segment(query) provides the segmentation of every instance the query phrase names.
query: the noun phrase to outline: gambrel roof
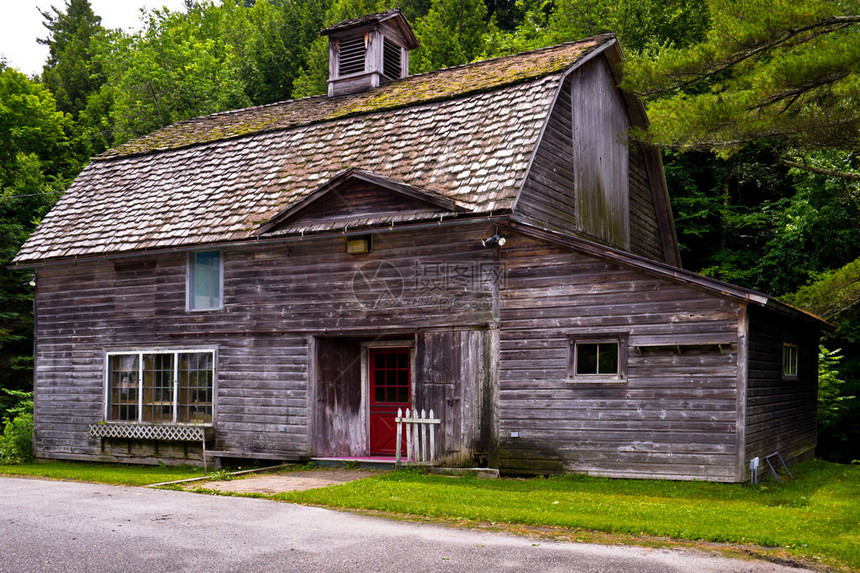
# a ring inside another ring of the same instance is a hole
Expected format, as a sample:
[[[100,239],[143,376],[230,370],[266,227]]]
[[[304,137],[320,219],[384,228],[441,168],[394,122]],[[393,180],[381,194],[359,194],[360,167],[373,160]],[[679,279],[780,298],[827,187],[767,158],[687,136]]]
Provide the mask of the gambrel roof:
[[[93,159],[17,254],[16,264],[26,264],[48,259],[118,253],[216,243],[251,238],[267,221],[314,193],[348,169],[358,169],[450,200],[462,214],[507,213],[514,202],[566,72],[616,43],[613,36],[607,35],[406,78],[367,92],[335,98],[320,96],[215,114],[180,122],[108,151]],[[417,212],[412,216],[416,221],[431,214]]]

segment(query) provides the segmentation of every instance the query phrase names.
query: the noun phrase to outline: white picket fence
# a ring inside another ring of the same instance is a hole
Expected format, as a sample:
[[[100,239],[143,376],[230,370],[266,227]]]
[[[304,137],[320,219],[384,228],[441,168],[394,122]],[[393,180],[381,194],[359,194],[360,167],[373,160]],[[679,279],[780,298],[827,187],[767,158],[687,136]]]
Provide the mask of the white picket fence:
[[[436,427],[440,425],[441,419],[435,418],[432,408],[428,416],[422,408],[419,416],[418,410],[413,411],[411,417],[409,408],[403,415],[402,409],[398,409],[395,421],[397,425],[396,436],[396,467],[400,468],[401,464],[420,465],[433,465],[435,461],[435,435]],[[401,451],[402,437],[405,430],[406,436],[406,455],[404,460],[401,459]]]

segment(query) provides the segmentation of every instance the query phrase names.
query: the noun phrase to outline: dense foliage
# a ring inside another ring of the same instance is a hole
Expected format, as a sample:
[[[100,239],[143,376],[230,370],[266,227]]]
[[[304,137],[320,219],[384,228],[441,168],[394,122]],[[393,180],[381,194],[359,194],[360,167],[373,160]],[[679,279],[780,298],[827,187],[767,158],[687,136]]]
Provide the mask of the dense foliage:
[[[628,70],[627,87],[643,96],[656,98],[648,107],[653,124],[649,136],[656,141],[683,148],[734,150],[744,142],[777,137],[799,152],[827,149],[857,149],[860,114],[856,103],[860,94],[860,74],[856,63],[860,57],[858,2],[849,0],[709,0],[711,27],[704,41],[687,48],[665,46],[653,57],[640,59]]]
[[[422,45],[410,55],[412,74],[609,32],[616,33],[626,53],[625,86],[646,98],[652,127],[636,136],[669,146],[664,158],[685,268],[772,293],[831,320],[838,328],[824,345],[842,349],[841,362],[826,361],[833,376],[831,405],[822,418],[822,453],[846,460],[860,457],[860,400],[837,400],[839,393],[860,396],[860,202],[860,156],[858,146],[858,0],[743,0],[259,0],[187,1],[184,11],[155,10],[145,14],[136,33],[105,29],[87,0],[67,0],[63,6],[43,12],[49,56],[40,78],[29,78],[0,64],[0,243],[0,387],[27,390],[32,376],[32,273],[6,267],[20,245],[93,153],[183,119],[228,109],[326,93],[327,41],[318,31],[345,19],[400,6]],[[0,418],[12,399],[0,395]]]
[[[15,391],[4,389],[4,393],[14,399],[15,405],[7,410],[7,414],[2,418],[3,432],[0,436],[0,464],[12,464],[26,462],[32,460],[33,416],[33,397],[32,392]]]
[[[8,266],[20,246],[79,171],[88,153],[79,136],[80,131],[69,116],[57,110],[53,95],[46,87],[29,79],[18,71],[0,65],[0,155],[0,388],[26,390],[31,386],[32,374],[33,289],[30,283],[34,275],[28,270],[12,269]],[[13,401],[8,394],[0,393],[0,419]]]

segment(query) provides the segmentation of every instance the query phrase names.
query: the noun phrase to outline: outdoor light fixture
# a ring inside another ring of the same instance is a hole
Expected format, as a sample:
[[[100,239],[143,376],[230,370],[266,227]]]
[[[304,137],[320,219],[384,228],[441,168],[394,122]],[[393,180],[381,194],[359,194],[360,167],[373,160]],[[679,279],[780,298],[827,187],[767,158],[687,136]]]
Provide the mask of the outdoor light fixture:
[[[495,234],[488,238],[481,241],[484,247],[491,246],[497,246],[501,247],[506,243],[506,239],[497,234]]]
[[[372,246],[371,235],[363,235],[356,237],[349,237],[346,241],[346,252],[349,254],[365,254],[371,252]]]

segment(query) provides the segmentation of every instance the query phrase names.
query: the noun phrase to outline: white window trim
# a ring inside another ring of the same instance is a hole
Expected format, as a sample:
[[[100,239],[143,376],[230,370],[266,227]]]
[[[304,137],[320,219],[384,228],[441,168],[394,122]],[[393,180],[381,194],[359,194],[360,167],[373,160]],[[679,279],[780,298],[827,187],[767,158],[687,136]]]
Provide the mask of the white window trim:
[[[174,386],[173,413],[172,420],[169,424],[163,423],[153,423],[157,425],[200,426],[205,427],[213,426],[216,418],[218,377],[218,371],[217,367],[218,353],[217,347],[207,347],[177,348],[162,348],[158,347],[138,348],[108,350],[104,352],[104,401],[103,419],[108,423],[126,424],[147,423],[142,421],[143,411],[143,354],[174,354],[174,385],[178,384],[178,354],[207,353],[212,353],[213,374],[212,379],[212,423],[178,423],[178,393]],[[137,420],[111,420],[110,415],[110,398],[111,392],[110,369],[110,357],[120,355],[133,355],[138,354],[138,408]]]
[[[592,335],[569,335],[569,352],[567,381],[571,383],[610,383],[619,384],[628,382],[627,370],[628,366],[628,336],[625,332],[620,334]],[[577,374],[577,363],[578,355],[577,348],[578,344],[618,344],[618,372],[611,374]]]
[[[223,310],[224,306],[224,253],[223,249],[201,249],[188,252],[186,259],[186,312],[209,312]],[[204,253],[207,252],[219,252],[219,299],[217,307],[207,308],[194,308],[192,303],[193,301],[193,291],[192,284],[194,256],[199,253]]]
[[[783,350],[781,363],[782,377],[785,379],[797,379],[799,375],[799,348],[798,344],[790,342],[783,342]],[[793,358],[793,368],[794,372],[792,373],[786,371],[786,354],[790,349],[794,349]]]

